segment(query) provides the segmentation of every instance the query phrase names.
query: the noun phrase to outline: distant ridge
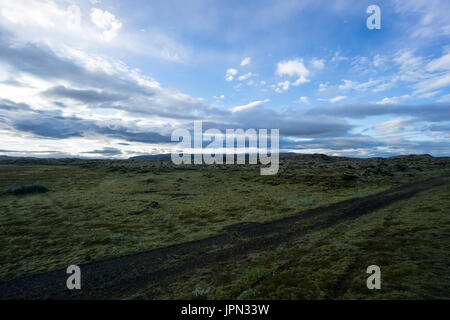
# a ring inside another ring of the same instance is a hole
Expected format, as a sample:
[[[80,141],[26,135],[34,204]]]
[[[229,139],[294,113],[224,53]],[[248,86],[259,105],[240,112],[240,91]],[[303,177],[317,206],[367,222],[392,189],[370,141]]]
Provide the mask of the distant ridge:
[[[158,154],[154,155],[146,155],[136,156],[128,158],[128,160],[170,160],[171,158],[171,154]]]
[[[171,158],[171,154],[159,154],[155,155],[146,155],[136,156],[128,158],[128,160],[170,160]],[[292,154],[296,154],[294,153],[280,153],[280,155]],[[246,160],[247,159],[248,159],[249,154],[247,152],[245,155]],[[193,160],[194,155],[192,153],[191,157]],[[270,156],[270,151],[269,154]]]

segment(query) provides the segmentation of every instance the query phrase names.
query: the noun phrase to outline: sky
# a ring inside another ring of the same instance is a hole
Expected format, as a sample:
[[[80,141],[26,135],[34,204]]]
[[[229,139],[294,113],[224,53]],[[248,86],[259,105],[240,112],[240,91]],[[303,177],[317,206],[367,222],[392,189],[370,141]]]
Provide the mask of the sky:
[[[362,157],[414,154],[450,156],[450,22],[448,18],[450,2],[446,0],[408,0],[372,1],[356,0],[249,1],[167,0],[162,1],[72,0],[49,1],[39,0],[0,0],[0,155],[45,157],[125,158],[147,154],[170,153],[174,146],[170,135],[177,128],[193,129],[194,120],[203,120],[204,128],[280,129],[280,151]],[[369,5],[378,5],[381,13],[381,29],[369,29],[365,23],[372,14],[366,12]]]

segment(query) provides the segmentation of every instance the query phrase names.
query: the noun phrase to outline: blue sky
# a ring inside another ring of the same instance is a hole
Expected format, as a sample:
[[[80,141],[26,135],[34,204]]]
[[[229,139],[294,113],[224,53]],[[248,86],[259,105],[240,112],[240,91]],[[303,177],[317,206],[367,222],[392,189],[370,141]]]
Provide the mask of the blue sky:
[[[170,141],[171,132],[178,128],[192,128],[194,120],[205,120],[205,127],[224,128],[280,129],[282,151],[365,157],[417,153],[449,156],[450,102],[450,23],[448,17],[450,3],[444,0],[388,1],[339,0],[269,1],[119,1],[97,0],[74,1],[0,0],[0,154],[14,156],[62,157],[68,156],[125,158],[142,154],[170,152],[173,145]],[[374,4],[381,8],[381,30],[370,30],[366,27],[367,7]]]

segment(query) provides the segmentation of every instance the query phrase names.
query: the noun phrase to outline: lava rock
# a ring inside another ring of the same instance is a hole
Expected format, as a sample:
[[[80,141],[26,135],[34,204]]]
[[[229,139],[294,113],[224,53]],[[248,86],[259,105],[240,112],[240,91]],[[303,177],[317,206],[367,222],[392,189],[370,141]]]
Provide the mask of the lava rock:
[[[48,192],[49,190],[49,188],[43,185],[39,184],[30,184],[32,185],[27,185],[11,188],[5,190],[6,193],[21,194],[33,193],[38,192]]]
[[[159,203],[155,201],[153,201],[147,206],[150,208],[159,208]]]
[[[355,174],[345,173],[344,173],[342,177],[343,180],[350,181],[354,181],[360,178],[359,176]]]

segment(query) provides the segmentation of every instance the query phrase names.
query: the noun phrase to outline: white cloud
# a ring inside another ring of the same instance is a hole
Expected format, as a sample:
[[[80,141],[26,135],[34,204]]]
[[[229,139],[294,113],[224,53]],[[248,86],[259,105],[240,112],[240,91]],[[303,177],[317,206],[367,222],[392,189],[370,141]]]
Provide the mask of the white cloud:
[[[406,30],[411,36],[416,38],[435,37],[445,35],[449,35],[450,33],[448,18],[448,13],[450,9],[449,1],[425,0],[416,0],[412,1],[394,0],[394,8],[398,13],[408,15],[412,14],[419,17],[415,23],[405,25],[412,29]]]
[[[430,72],[432,72],[442,70],[450,70],[450,53],[447,54],[437,59],[435,59],[429,62],[426,66],[426,70]]]
[[[424,80],[416,84],[415,87],[418,89],[414,92],[416,93],[420,93],[430,91],[441,88],[445,87],[450,86],[450,73],[448,73],[441,76],[436,76],[426,80]]]
[[[309,104],[309,100],[308,97],[304,96],[302,96],[295,102],[300,103],[302,103]]]
[[[149,28],[145,29],[151,36],[152,41],[148,41],[149,34],[134,32],[132,24],[128,24],[128,30],[117,30],[119,22],[117,16],[112,27],[105,30],[99,27],[91,21],[90,8],[83,5],[77,6],[73,0],[67,1],[52,1],[24,0],[16,1],[0,0],[0,27],[13,35],[17,41],[39,43],[44,43],[53,50],[59,51],[62,46],[67,45],[81,50],[90,51],[95,47],[95,52],[110,56],[119,51],[122,58],[128,53],[170,61],[179,62],[184,62],[191,56],[192,50],[190,46],[186,46],[165,34],[164,30],[158,27]],[[114,41],[104,41],[113,37],[116,32]],[[113,47],[118,50],[113,52],[108,50]]]
[[[341,101],[347,98],[347,96],[337,96],[335,97],[330,99],[320,98],[317,99],[318,101],[327,102],[333,103]]]
[[[343,100],[347,98],[347,96],[336,96],[338,97],[331,98],[329,101],[332,103],[338,102]]]
[[[390,97],[391,98],[387,97],[383,98],[381,101],[377,101],[376,104],[394,104],[398,103],[402,101],[410,98],[410,96],[406,94],[406,95]]]
[[[223,100],[225,97],[225,95],[221,94],[223,95],[218,96],[214,96],[212,97],[216,100]]]
[[[271,86],[275,88],[275,92],[280,93],[281,93],[288,90],[290,86],[290,81],[283,81],[285,82],[280,82],[275,85],[273,85]]]
[[[225,80],[229,82],[233,81],[234,77],[237,75],[238,71],[238,70],[231,68],[230,68],[226,70]]]
[[[46,28],[55,27],[54,20],[47,18],[52,17],[57,19],[64,17],[65,11],[61,9],[51,2],[44,3],[31,0],[27,0],[23,1],[2,1],[1,5],[2,7],[0,11],[4,19],[16,25],[26,25],[30,26],[33,25]]]
[[[341,81],[344,82],[336,87],[340,91],[348,91],[350,90],[365,91],[370,88],[377,86],[382,80],[369,78],[370,79],[365,82],[361,82],[344,79]],[[318,89],[323,92],[327,90],[332,93],[334,88],[334,92],[338,92],[335,87],[326,87],[324,86]],[[373,91],[378,90],[378,91],[382,91],[381,85],[380,85],[373,90]]]
[[[374,56],[373,59],[372,63],[374,67],[378,68],[382,66],[387,62],[387,58],[382,56],[378,54]]]
[[[90,14],[91,20],[98,28],[102,29],[102,33],[104,40],[108,42],[114,39],[122,26],[121,22],[117,20],[115,16],[106,10],[104,11],[100,9],[96,8],[92,8]]]
[[[334,63],[338,63],[342,61],[348,60],[349,58],[342,56],[341,55],[339,51],[336,51],[333,56],[331,60]]]
[[[237,80],[240,81],[246,80],[247,79],[253,76],[252,72],[247,72],[249,73],[239,76]]]
[[[247,57],[243,59],[240,64],[241,66],[245,66],[250,64],[251,62],[251,57]]]
[[[270,101],[269,99],[267,99],[260,101],[256,101],[249,103],[248,104],[234,107],[230,110],[233,112],[237,112],[253,108],[261,105],[266,103]]]
[[[318,91],[320,92],[324,91],[328,88],[328,84],[326,83],[320,83],[319,86]]]
[[[394,85],[392,82],[386,82],[384,83],[383,83],[375,87],[372,91],[375,93],[384,91],[388,89]]]
[[[314,69],[319,70],[323,69],[325,65],[325,61],[324,59],[320,59],[314,58],[311,60],[311,64]]]
[[[447,94],[442,96],[436,101],[441,102],[450,102],[450,94]]]
[[[341,90],[346,90],[353,89],[357,87],[359,83],[355,81],[347,80],[343,79],[345,80],[342,80],[343,84],[342,84],[337,87]]]
[[[375,125],[371,128],[375,131],[381,134],[393,134],[403,129],[410,122],[412,118],[396,118],[398,119],[394,119],[383,122]]]
[[[310,81],[306,78],[310,73],[303,63],[303,59],[297,58],[298,59],[278,62],[277,69],[276,73],[281,76],[297,76],[299,77],[296,81],[292,83],[293,86],[297,86],[304,83]]]
[[[415,56],[412,51],[408,50],[399,52],[394,56],[392,60],[399,65],[399,71],[397,75],[393,79],[393,81],[400,81],[415,82],[426,77],[423,64],[424,64],[423,58],[419,56]]]
[[[417,97],[424,99],[435,97],[434,96],[439,93],[440,93],[440,90],[436,91],[434,91],[422,94]]]

